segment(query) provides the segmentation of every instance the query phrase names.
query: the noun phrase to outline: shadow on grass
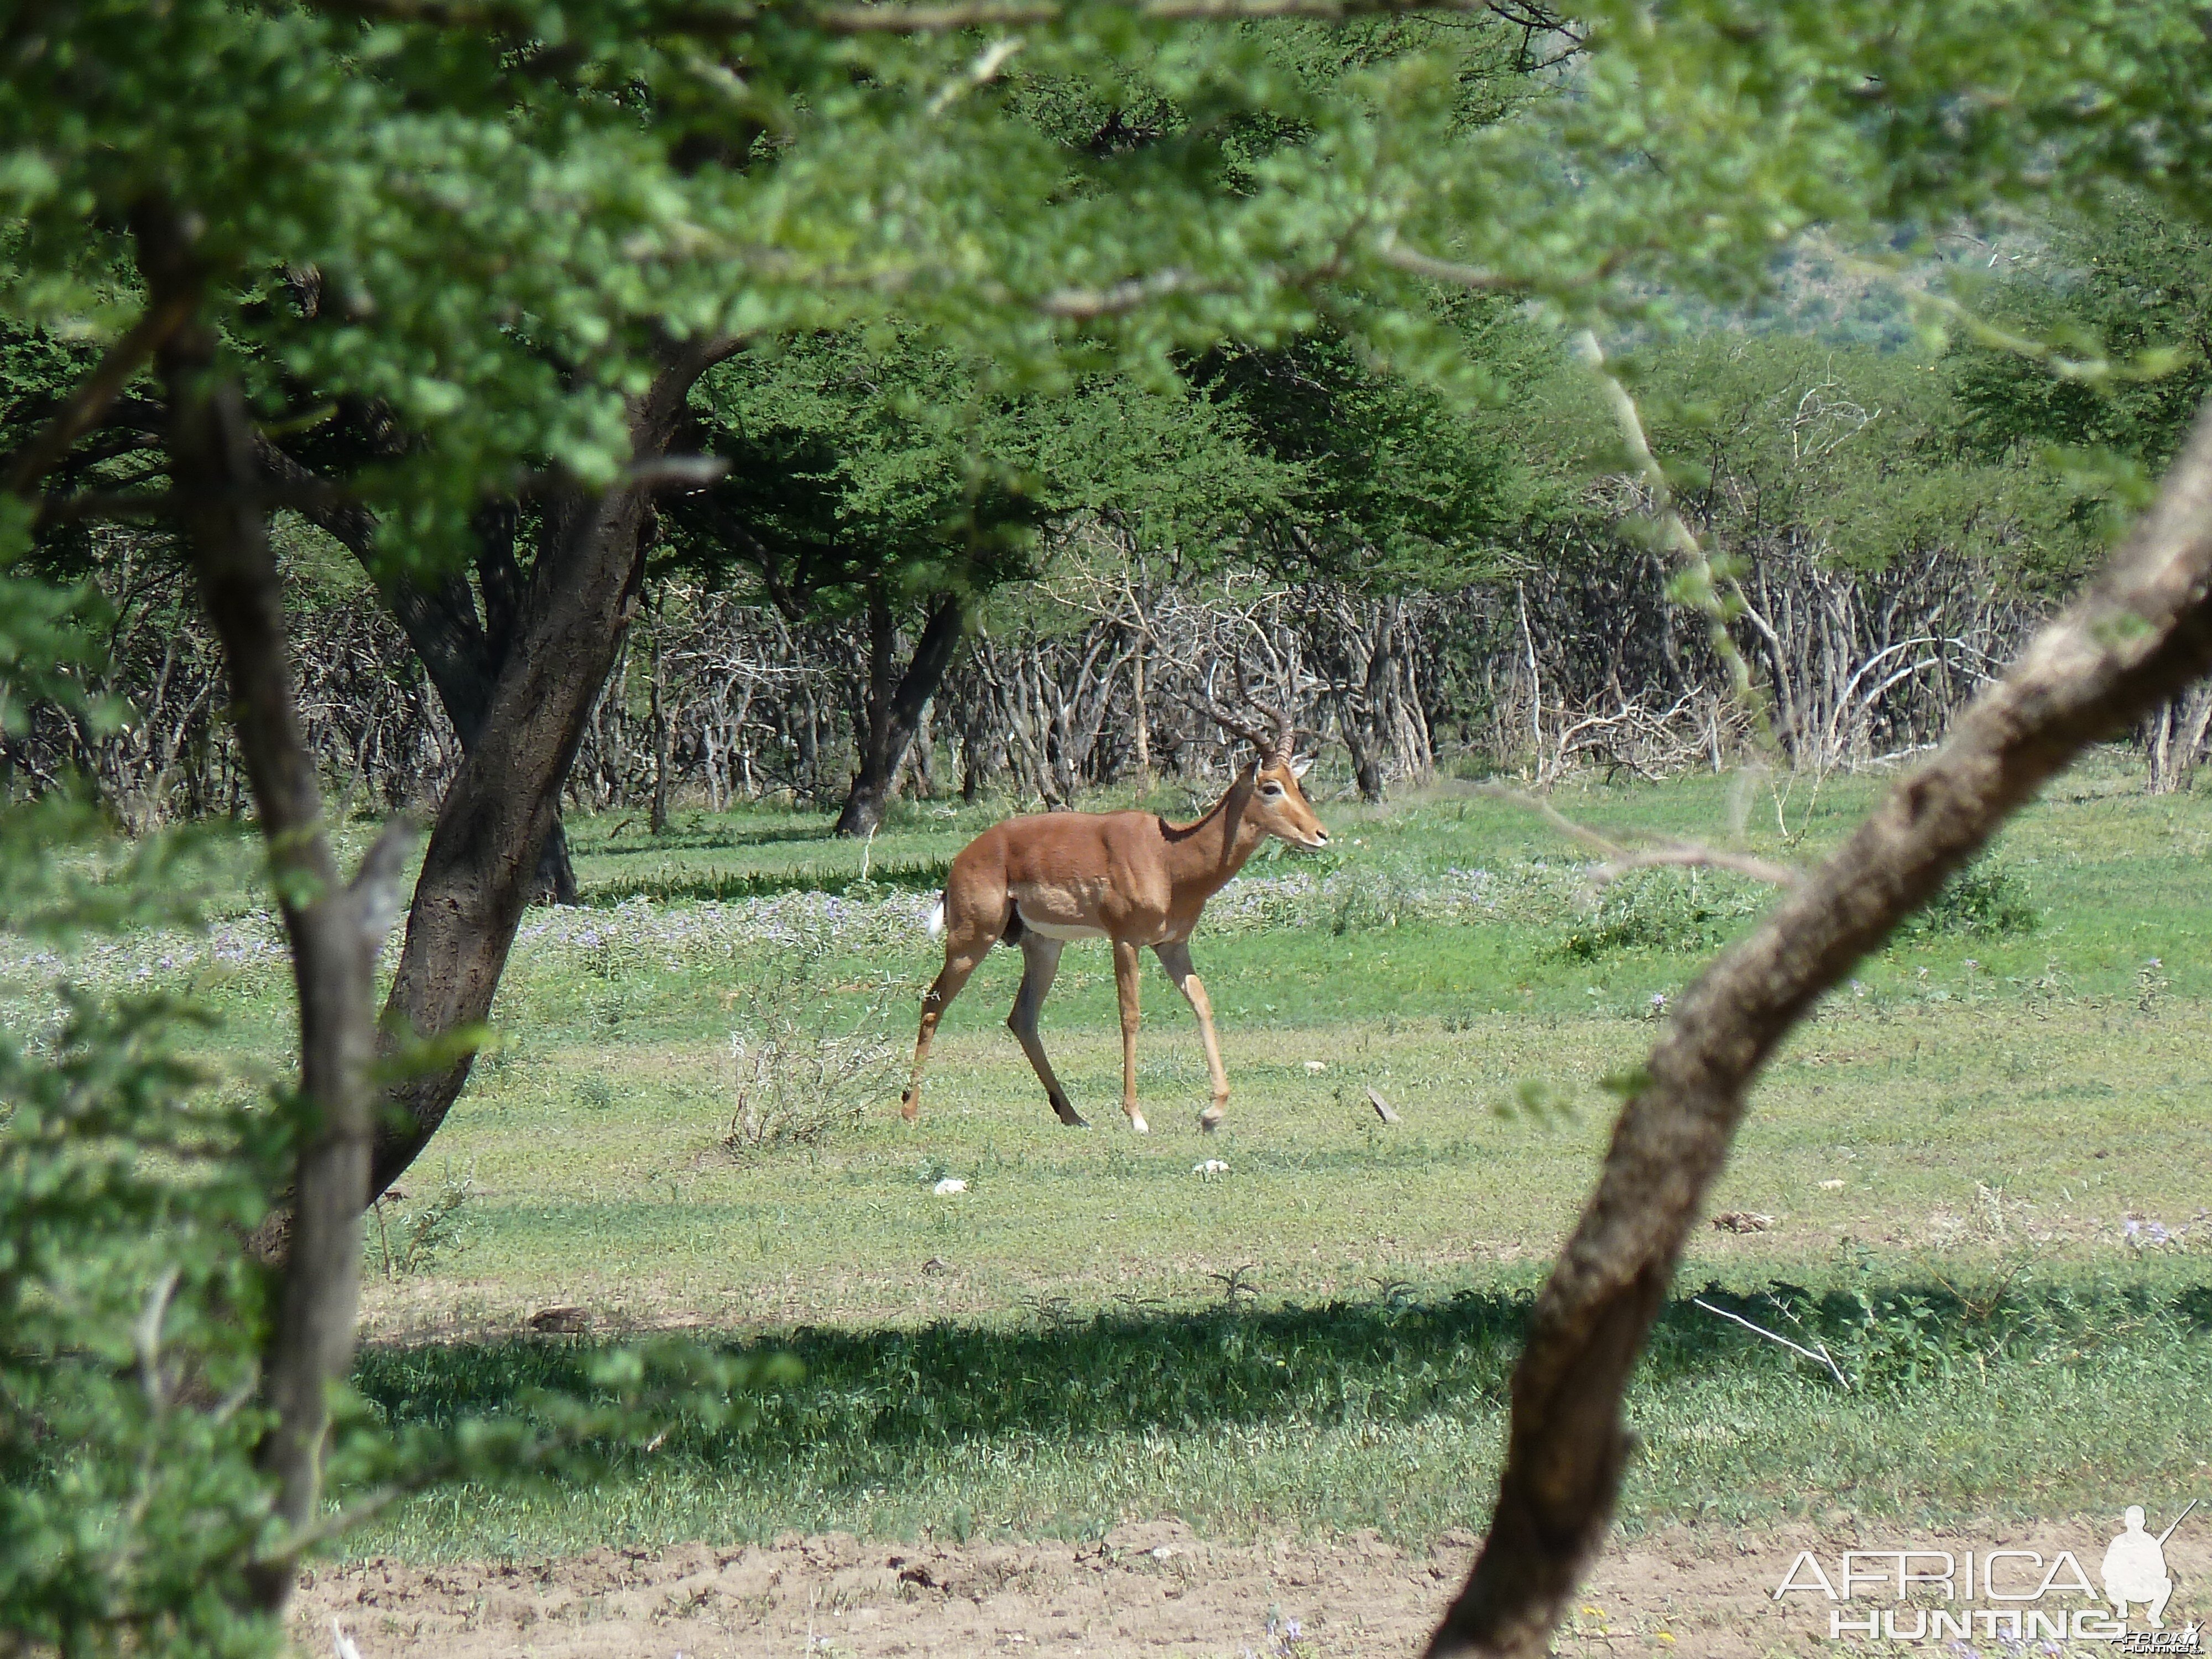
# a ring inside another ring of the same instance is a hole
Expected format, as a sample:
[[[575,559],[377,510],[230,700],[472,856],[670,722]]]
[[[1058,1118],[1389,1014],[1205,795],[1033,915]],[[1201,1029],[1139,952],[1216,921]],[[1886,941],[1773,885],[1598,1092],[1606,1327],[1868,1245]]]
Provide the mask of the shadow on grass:
[[[580,896],[585,906],[611,908],[632,900],[733,902],[801,891],[843,896],[863,884],[857,870],[834,870],[810,864],[775,871],[690,871],[655,872],[582,885]],[[949,864],[948,860],[928,860],[897,865],[876,865],[869,871],[866,890],[934,892],[943,886]]]
[[[624,814],[603,833],[588,819],[570,830],[571,852],[585,856],[623,856],[673,851],[722,851],[800,842],[834,842],[834,816],[795,818],[781,814],[756,822],[741,819],[709,819],[687,823],[680,819],[656,836],[645,828],[642,814]]]
[[[802,1382],[761,1400],[758,1420],[740,1431],[680,1434],[668,1452],[764,1470],[805,1464],[814,1480],[872,1480],[960,1445],[997,1441],[1061,1444],[1116,1434],[1188,1433],[1218,1425],[1408,1421],[1437,1415],[1495,1420],[1528,1328],[1534,1296],[1524,1290],[1271,1310],[1227,1304],[1196,1312],[1132,1312],[1060,1321],[1046,1304],[1038,1324],[1012,1328],[951,1326],[855,1332],[803,1328],[772,1343],[727,1345],[732,1352],[787,1352],[805,1368]],[[2212,1288],[2090,1285],[1960,1293],[1944,1286],[1906,1285],[1815,1293],[1780,1283],[1750,1295],[1711,1285],[1698,1297],[1833,1357],[1856,1396],[1902,1400],[1990,1378],[1993,1367],[2107,1364],[2123,1354],[2138,1367],[2202,1369],[2212,1327]],[[361,1355],[356,1384],[392,1427],[514,1412],[534,1389],[581,1392],[592,1342],[519,1339],[498,1344],[372,1349]],[[1638,1375],[1638,1391],[1662,1396],[1711,1381],[1842,1393],[1826,1373],[1682,1297],[1664,1309]]]

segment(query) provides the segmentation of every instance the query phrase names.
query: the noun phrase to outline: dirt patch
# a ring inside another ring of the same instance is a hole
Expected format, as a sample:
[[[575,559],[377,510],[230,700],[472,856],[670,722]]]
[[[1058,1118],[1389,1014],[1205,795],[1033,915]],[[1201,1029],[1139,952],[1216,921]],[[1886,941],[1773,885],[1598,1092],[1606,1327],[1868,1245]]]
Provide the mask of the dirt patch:
[[[720,1659],[721,1656],[1023,1654],[1240,1658],[1413,1655],[1463,1578],[1477,1540],[1451,1534],[1425,1552],[1400,1549],[1368,1533],[1322,1542],[1227,1545],[1200,1540],[1177,1521],[1121,1526],[1099,1541],[892,1545],[834,1534],[720,1550],[696,1543],[659,1553],[603,1549],[567,1560],[421,1566],[378,1560],[318,1569],[305,1577],[297,1606],[300,1639],[309,1652],[330,1652],[334,1618],[367,1659],[433,1653],[453,1659],[525,1654],[547,1659]],[[1677,1528],[1614,1547],[1597,1565],[1558,1648],[1562,1656],[1663,1650],[1706,1659],[1761,1659],[1848,1650],[1827,1639],[1829,1603],[1816,1594],[1772,1596],[1802,1549],[1834,1577],[1844,1550],[2036,1551],[2039,1566],[2014,1557],[2004,1570],[2027,1578],[2069,1550],[2094,1579],[2114,1522],[2095,1519],[1936,1529],[1871,1522],[1753,1531]],[[2179,1587],[2166,1615],[2170,1629],[2200,1617],[2212,1571],[2212,1525],[2192,1539],[2185,1524],[2166,1551]],[[1896,1604],[1863,1587],[1856,1613]],[[2088,1606],[2054,1593],[2041,1607]]]

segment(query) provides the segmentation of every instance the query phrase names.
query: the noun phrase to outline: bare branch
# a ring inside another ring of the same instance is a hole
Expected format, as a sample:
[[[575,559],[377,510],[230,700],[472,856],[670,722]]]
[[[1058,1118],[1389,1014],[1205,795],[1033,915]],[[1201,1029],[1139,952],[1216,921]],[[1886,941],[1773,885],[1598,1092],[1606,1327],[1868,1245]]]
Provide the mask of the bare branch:
[[[1626,851],[1612,859],[1598,872],[1601,880],[1609,881],[1638,868],[1673,866],[1705,867],[1725,871],[1779,887],[1794,887],[1802,880],[1802,873],[1792,867],[1750,854],[1710,848],[1695,842],[1666,842],[1649,848]]]
[[[1376,249],[1377,256],[1384,264],[1413,275],[1476,292],[1491,293],[1525,293],[1530,286],[1525,280],[1434,257],[1392,241]]]
[[[1822,1343],[1817,1351],[1804,1347],[1733,1312],[1713,1304],[1700,1297],[1692,1297],[1692,1305],[1751,1331],[1759,1336],[1808,1359],[1822,1364],[1846,1392],[1851,1391],[1851,1385]]]
[[[264,470],[241,488],[241,497],[265,508],[290,508],[315,516],[367,507],[367,499],[348,487],[316,477],[281,453],[264,444],[258,449],[259,459],[282,471]],[[43,525],[106,520],[152,520],[173,516],[183,509],[182,498],[167,490],[89,491],[43,501],[39,517]],[[611,491],[699,489],[718,481],[730,471],[727,460],[721,457],[677,455],[645,459],[623,471],[608,488]],[[510,494],[523,496],[576,489],[574,479],[555,471],[509,475]]]
[[[355,901],[362,946],[372,961],[380,951],[404,904],[402,888],[405,860],[419,832],[417,824],[404,816],[388,823],[362,861],[348,890]]]
[[[1478,792],[1533,811],[1557,832],[1595,853],[1605,861],[1596,873],[1601,884],[1637,868],[1667,866],[1707,867],[1728,871],[1779,887],[1794,888],[1804,879],[1802,871],[1748,854],[1707,847],[1700,843],[1670,841],[1634,848],[1618,844],[1599,832],[1565,817],[1545,798],[1501,785],[1477,785]]]
[[[1595,334],[1585,329],[1577,337],[1576,348],[1604,387],[1635,473],[1651,496],[1653,516],[1668,546],[1679,560],[1689,605],[1706,618],[1709,641],[1729,672],[1733,696],[1751,719],[1762,746],[1771,752],[1776,746],[1766,703],[1754,690],[1748,665],[1728,627],[1728,612],[1705,549],[1676,509],[1669,484],[1650,447],[1634,399],[1609,368]],[[1739,591],[1733,597],[1743,603]]]
[[[2207,404],[2151,509],[2092,587],[2035,638],[2008,673],[1959,720],[1942,751],[1899,783],[1837,854],[1786,894],[1751,934],[1723,953],[1685,994],[1618,1121],[1596,1188],[1539,1298],[1515,1377],[1506,1459],[1489,1535],[1468,1583],[1431,1638],[1431,1655],[1538,1659],[1611,1518],[1631,1442],[1620,1414],[1628,1379],[1745,1112],[1747,1091],[1769,1057],[1808,1010],[2081,750],[2212,670],[2212,404]]]
[[[1173,269],[1147,276],[1129,278],[1102,289],[1065,288],[1050,292],[1037,301],[1037,308],[1048,315],[1069,320],[1087,320],[1126,314],[1152,301],[1181,292],[1189,286],[1189,273]]]

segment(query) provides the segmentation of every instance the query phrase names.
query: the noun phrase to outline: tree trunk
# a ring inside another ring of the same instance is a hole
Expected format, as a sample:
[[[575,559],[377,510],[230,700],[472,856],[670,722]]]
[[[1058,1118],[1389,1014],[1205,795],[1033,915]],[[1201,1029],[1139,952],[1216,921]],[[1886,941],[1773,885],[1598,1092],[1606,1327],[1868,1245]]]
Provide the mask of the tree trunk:
[[[646,485],[630,485],[599,496],[568,495],[547,501],[540,550],[517,606],[512,639],[485,708],[477,742],[468,750],[441,806],[408,918],[405,942],[384,1017],[387,1033],[431,1036],[463,1032],[487,1018],[518,925],[538,877],[541,850],[556,830],[558,799],[586,722],[636,607],[649,506]],[[380,1194],[434,1135],[465,1082],[471,1061],[465,1056],[393,1089],[394,1115],[378,1133],[370,1192]],[[662,454],[684,417],[686,395],[700,374],[734,348],[720,343],[678,347],[648,391],[632,403],[629,416],[634,455],[641,460]]]
[[[869,649],[868,683],[860,720],[856,724],[857,766],[834,833],[843,837],[866,836],[880,826],[897,770],[917,730],[922,709],[939,688],[965,632],[965,609],[957,596],[943,595],[933,603],[919,641],[902,675],[897,664],[897,624],[888,597],[879,586],[870,589],[868,605]]]
[[[252,791],[292,958],[301,1034],[298,1088],[288,1107],[300,1139],[292,1178],[293,1205],[276,1316],[262,1355],[261,1401],[270,1415],[256,1460],[277,1486],[274,1512],[295,1540],[318,1518],[330,1388],[348,1374],[354,1352],[362,1213],[367,1205],[373,1098],[374,962],[392,914],[404,836],[380,838],[352,887],[341,881],[325,831],[315,759],[305,742],[291,679],[281,575],[270,544],[248,412],[236,383],[221,372],[216,331],[195,316],[167,337],[156,357],[169,405],[164,443],[185,543],[206,612],[224,647],[238,745]],[[149,290],[170,308],[201,286],[187,234],[158,207],[143,213],[137,228]],[[281,1613],[295,1577],[297,1545],[281,1540],[248,1575],[254,1605]]]
[[[670,774],[672,763],[673,726],[666,705],[667,691],[665,655],[659,612],[657,609],[649,658],[649,735],[653,748],[653,783],[649,814],[649,832],[657,837],[666,831],[669,821]]]
[[[479,742],[501,673],[512,651],[524,583],[514,551],[518,515],[513,501],[490,505],[477,516],[477,576],[483,606],[462,574],[450,572],[431,581],[392,573],[376,558],[377,519],[358,505],[322,505],[305,509],[307,517],[350,551],[376,582],[380,593],[425,667],[466,756]],[[574,904],[580,902],[556,799],[550,826],[538,854],[530,903]],[[304,484],[318,483],[314,474],[264,439],[257,443],[259,461],[282,480]]]
[[[1960,718],[1941,752],[1899,786],[1836,855],[1790,890],[1752,935],[1723,954],[1685,994],[1619,1119],[1596,1188],[1539,1298],[1514,1379],[1506,1458],[1489,1534],[1466,1586],[1432,1637],[1429,1654],[1538,1659],[1611,1517],[1632,1442],[1620,1414],[1627,1381],[1744,1113],[1746,1091],[1770,1055],[1802,1016],[2087,745],[2127,725],[2212,668],[2212,404],[2208,404],[2150,511],[2091,589],[2035,638],[2008,674]]]
[[[566,776],[556,787],[556,799],[549,805],[550,825],[538,848],[534,872],[526,902],[530,905],[579,905],[581,902],[561,815],[558,794]]]

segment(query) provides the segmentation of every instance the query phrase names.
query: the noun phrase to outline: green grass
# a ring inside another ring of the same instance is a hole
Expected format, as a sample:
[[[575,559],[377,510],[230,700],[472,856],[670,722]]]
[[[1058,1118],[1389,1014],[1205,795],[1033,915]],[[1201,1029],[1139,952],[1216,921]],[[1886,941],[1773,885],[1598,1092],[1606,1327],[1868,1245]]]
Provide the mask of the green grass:
[[[1412,1541],[1482,1521],[1499,1447],[1507,1378],[1526,1323],[1528,1293],[1465,1291],[1443,1301],[1404,1297],[1269,1308],[1239,1305],[1008,1325],[799,1330],[772,1343],[805,1364],[805,1382],[763,1398],[758,1423],[738,1433],[678,1432],[651,1452],[617,1451],[585,1505],[562,1487],[455,1492],[420,1503],[360,1546],[408,1554],[577,1552],[618,1538],[649,1546],[692,1538],[763,1540],[785,1530],[848,1530],[875,1536],[1097,1535],[1124,1518],[1174,1512],[1214,1536],[1372,1528]],[[2177,1493],[2203,1480],[2197,1430],[2212,1407],[2212,1295],[2154,1279],[2003,1292],[1991,1306],[1941,1285],[1828,1295],[1787,1318],[1763,1297],[1735,1300],[1807,1341],[1817,1332],[1852,1378],[1853,1392],[1680,1299],[1664,1312],[1630,1405],[1642,1444],[1625,1504],[1630,1525],[1688,1518],[1743,1523],[1816,1514],[1842,1504],[1858,1516],[1936,1519],[1966,1509],[2008,1517],[2097,1507],[2117,1488]],[[392,1421],[437,1423],[505,1410],[523,1389],[582,1386],[581,1344],[520,1342],[373,1350],[359,1378],[374,1407]],[[2154,1396],[2156,1412],[2126,1409],[2136,1393]]]
[[[936,873],[994,810],[904,809],[870,848],[829,840],[826,820],[770,811],[686,816],[659,839],[634,815],[570,825],[589,909],[530,915],[495,1014],[507,1047],[486,1060],[387,1220],[470,1181],[423,1269],[386,1277],[373,1231],[362,1389],[395,1424],[513,1407],[526,1385],[573,1374],[589,1343],[517,1338],[532,1308],[580,1302],[609,1337],[663,1327],[798,1355],[807,1372],[748,1432],[621,1455],[586,1501],[573,1488],[447,1493],[396,1510],[352,1547],[433,1556],[753,1536],[830,1526],[880,1534],[1079,1532],[1166,1511],[1230,1535],[1373,1526],[1408,1540],[1480,1521],[1495,1475],[1506,1377],[1527,1304],[1595,1173],[1614,1104],[1602,1081],[1640,1060],[1669,1000],[1766,900],[1730,878],[1651,872],[1591,902],[1575,854],[1515,807],[1450,790],[1379,810],[1324,802],[1337,846],[1326,860],[1267,855],[1215,903],[1194,951],[1218,1012],[1234,1094],[1223,1136],[1197,1134],[1206,1073],[1188,1012],[1152,974],[1139,1078],[1153,1136],[1121,1128],[1112,975],[1103,947],[1071,949],[1044,1020],[1046,1042],[1093,1131],[1060,1130],[1002,1024],[1019,971],[1016,953],[995,952],[946,1018],[918,1127],[881,1103],[856,1128],[821,1143],[735,1158],[721,1145],[750,993],[805,954],[842,1017],[890,982],[897,1045],[938,959],[918,923]],[[1715,1207],[1774,1216],[1771,1231],[1696,1236],[1682,1274],[1765,1324],[1797,1318],[1834,1351],[1853,1389],[1680,1299],[1670,1304],[1632,1403],[1644,1447],[1624,1503],[1629,1524],[1827,1511],[1919,1516],[2046,1514],[2196,1489],[2212,1380],[2212,1115],[2206,800],[2143,798],[2124,769],[2101,763],[2058,784],[1926,921],[1868,963],[1786,1047],[1762,1084]],[[220,952],[168,934],[85,952],[70,970],[92,982],[193,981],[227,1018],[210,1059],[248,1078],[281,1072],[289,1024],[282,960],[255,945],[250,916]],[[1725,838],[1731,783],[1565,791],[1562,806],[1608,832]],[[1816,858],[1878,798],[1879,780],[1752,796],[1745,844],[1774,857]],[[0,1018],[35,1018],[40,967],[0,950]],[[1405,1117],[1386,1129],[1364,1103],[1371,1086]]]

